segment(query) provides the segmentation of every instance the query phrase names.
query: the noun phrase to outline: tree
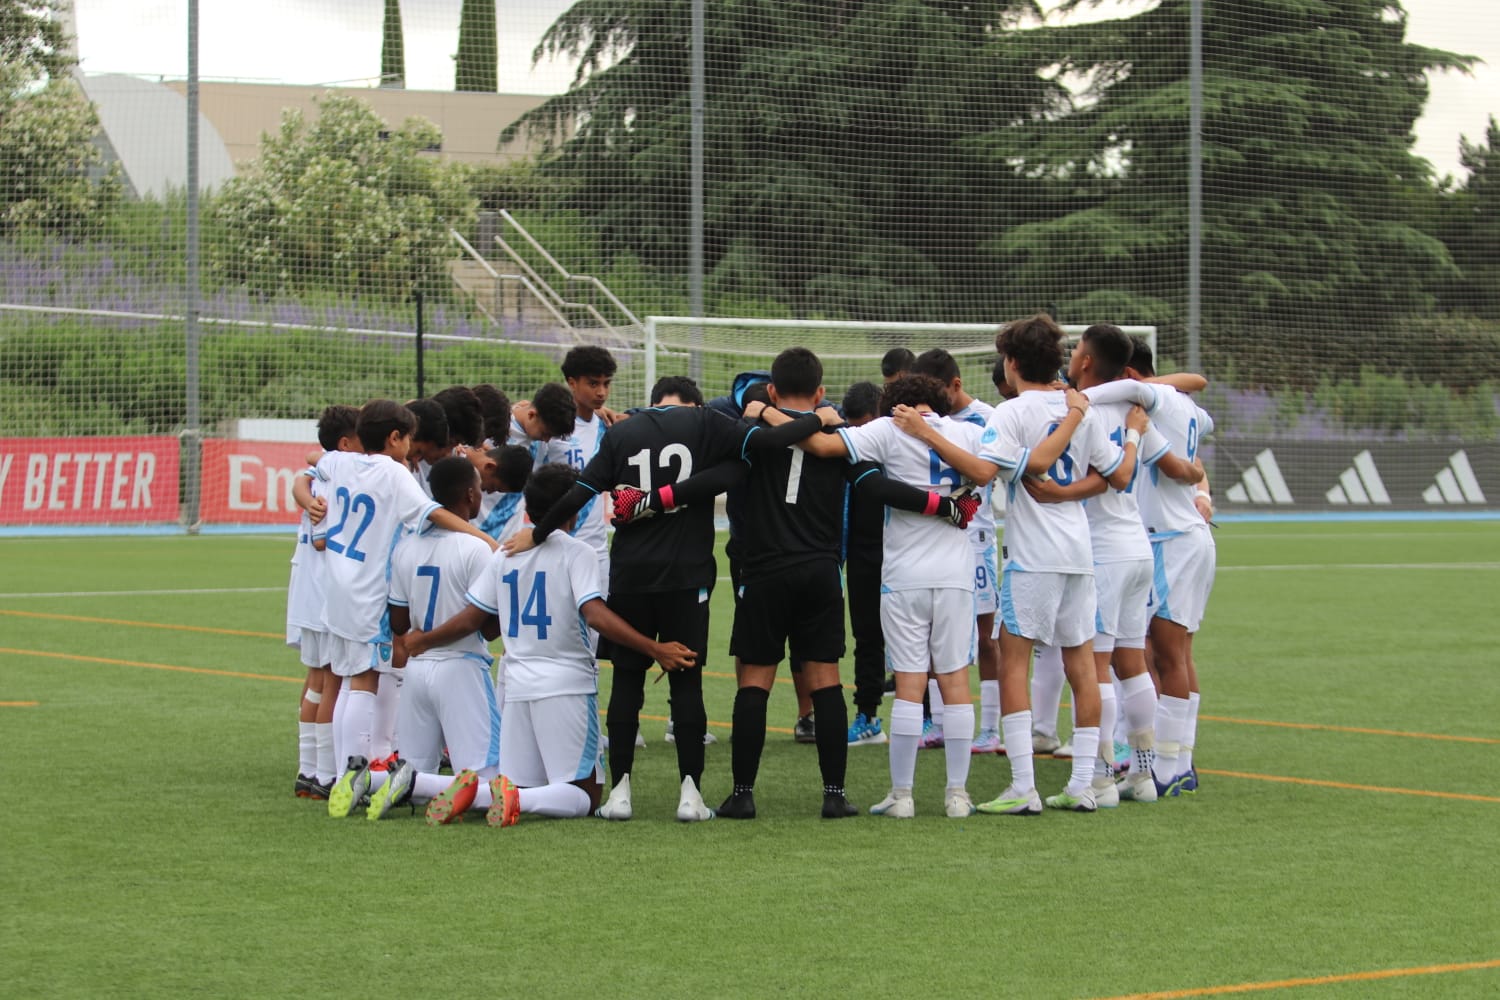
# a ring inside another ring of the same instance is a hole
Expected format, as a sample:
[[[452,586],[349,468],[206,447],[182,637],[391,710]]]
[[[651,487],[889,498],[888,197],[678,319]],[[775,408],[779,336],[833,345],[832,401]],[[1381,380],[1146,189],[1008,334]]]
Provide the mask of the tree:
[[[1429,167],[1412,153],[1413,126],[1425,103],[1427,70],[1466,67],[1472,59],[1406,43],[1404,11],[1388,0],[1217,0],[1204,4],[1203,323],[1205,352],[1234,358],[1253,379],[1308,384],[1320,374],[1287,344],[1320,342],[1319,358],[1351,361],[1404,317],[1430,310],[1432,289],[1453,269],[1443,244],[1420,229],[1420,197],[1429,183]],[[1049,178],[1065,209],[1053,218],[1012,228],[994,241],[1011,281],[1039,299],[1057,302],[1064,319],[1157,323],[1181,335],[1186,297],[1189,0],[1164,0],[1158,6],[1126,19],[1040,30],[1030,41],[1066,71],[1090,81],[1073,114],[997,133],[988,139],[989,153]]]
[[[463,0],[460,15],[458,46],[456,61],[456,90],[493,93],[498,92],[498,56],[496,0]]]
[[[381,86],[401,90],[405,85],[404,54],[404,38],[399,0],[385,0],[382,40],[381,67]]]
[[[64,9],[66,0],[0,0],[0,61],[28,81],[60,79],[68,75],[74,64],[69,52],[63,24],[57,13]],[[14,81],[8,77],[4,82],[9,86]]]
[[[864,318],[992,318],[1001,293],[978,246],[1000,223],[1007,194],[1020,204],[1033,182],[968,146],[968,141],[1060,101],[1060,88],[1017,59],[1002,37],[1031,2],[748,0],[711,6],[707,27],[706,256],[709,302],[758,299],[787,312]],[[520,123],[548,151],[543,170],[565,180],[563,207],[580,211],[597,229],[607,254],[635,256],[649,267],[675,276],[685,273],[688,242],[690,8],[686,0],[581,0],[552,25],[537,50],[537,58],[568,54],[580,63],[574,85]]]
[[[320,101],[318,120],[309,125],[295,108],[284,113],[278,134],[264,138],[260,157],[221,191],[212,204],[213,217],[236,237],[219,245],[213,261],[223,279],[265,294],[313,289],[360,292],[400,300],[418,288],[433,292],[448,288],[446,261],[453,255],[447,229],[467,227],[475,211],[459,166],[443,163],[425,153],[439,144],[442,136],[432,123],[414,117],[392,130],[365,104],[351,97],[331,96]]]
[[[1469,172],[1462,185],[1447,198],[1443,206],[1439,231],[1460,273],[1445,289],[1444,304],[1446,311],[1491,319],[1500,319],[1500,204],[1500,125],[1490,116],[1484,142],[1470,142],[1466,136],[1460,139],[1460,163]]]

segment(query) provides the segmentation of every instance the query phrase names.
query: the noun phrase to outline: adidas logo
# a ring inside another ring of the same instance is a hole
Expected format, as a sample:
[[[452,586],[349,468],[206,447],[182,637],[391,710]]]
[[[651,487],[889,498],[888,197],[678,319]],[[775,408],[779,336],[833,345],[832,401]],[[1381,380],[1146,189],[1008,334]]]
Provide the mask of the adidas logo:
[[[1437,473],[1434,484],[1422,492],[1422,499],[1429,504],[1460,503],[1484,504],[1486,500],[1464,450],[1460,450],[1449,457],[1448,465]]]
[[[1339,483],[1326,492],[1326,499],[1333,504],[1390,504],[1391,500],[1369,451],[1365,450],[1354,457],[1352,466],[1344,471],[1339,478]]]
[[[1226,491],[1226,498],[1233,503],[1290,504],[1295,502],[1287,486],[1271,450],[1266,448],[1255,456],[1254,464],[1245,468],[1240,481]]]

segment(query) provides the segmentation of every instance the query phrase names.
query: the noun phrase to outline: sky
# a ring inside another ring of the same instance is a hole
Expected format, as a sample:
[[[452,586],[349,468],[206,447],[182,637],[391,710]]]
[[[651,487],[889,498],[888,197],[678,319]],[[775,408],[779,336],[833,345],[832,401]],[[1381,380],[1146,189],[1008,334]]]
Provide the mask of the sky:
[[[353,86],[373,85],[378,73],[383,0],[200,0],[199,74],[201,79]],[[1403,0],[1408,16],[1407,41],[1485,59],[1471,74],[1432,74],[1426,112],[1417,124],[1416,153],[1432,163],[1438,176],[1462,173],[1458,160],[1459,135],[1482,143],[1489,115],[1500,117],[1500,0]],[[154,78],[183,78],[186,74],[186,4],[179,0],[73,0],[80,61],[85,73],[126,73]],[[506,0],[499,4],[501,92],[541,94],[562,92],[573,77],[571,64],[553,62],[532,67],[532,51],[545,30],[573,0]],[[402,0],[408,88],[451,90],[460,0]],[[1102,0],[1100,17],[1117,8],[1139,8],[1143,0]]]

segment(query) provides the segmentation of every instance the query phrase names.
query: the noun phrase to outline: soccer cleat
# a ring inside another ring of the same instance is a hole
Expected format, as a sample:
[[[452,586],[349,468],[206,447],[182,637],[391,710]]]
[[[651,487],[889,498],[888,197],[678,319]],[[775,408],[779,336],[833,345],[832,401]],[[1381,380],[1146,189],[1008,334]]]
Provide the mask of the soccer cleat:
[[[1198,788],[1198,778],[1195,766],[1178,777],[1175,783],[1178,789],[1178,794],[1195,794]]]
[[[617,485],[612,491],[613,522],[618,526],[651,517],[655,512],[649,505],[650,494],[636,487],[627,485]]]
[[[965,818],[972,815],[977,811],[967,790],[963,788],[948,788],[945,799],[945,807],[946,815],[950,818]]]
[[[887,744],[888,738],[882,729],[882,723],[878,716],[868,716],[862,712],[858,712],[848,731],[848,746]]]
[[[736,791],[726,798],[717,811],[717,815],[721,818],[743,820],[755,819],[756,809],[752,791]]]
[[[971,747],[971,753],[975,754],[998,753],[1002,748],[1001,736],[998,729],[981,729],[973,741]]]
[[[802,744],[811,744],[816,743],[816,728],[814,715],[810,713],[798,718],[795,724],[793,732],[795,742]]]
[[[1120,776],[1128,771],[1133,752],[1129,744],[1116,741],[1113,744],[1113,769],[1116,776]]]
[[[1074,756],[1074,750],[1070,739],[1056,749],[1052,751],[1052,756],[1057,758],[1070,759]]]
[[[843,793],[835,792],[825,792],[821,813],[822,818],[829,819],[847,818],[857,815],[859,811],[847,798]]]
[[[664,737],[664,741],[668,743],[675,744],[674,720],[669,719]],[[704,746],[712,745],[717,743],[717,737],[711,731],[705,730],[703,741]],[[637,742],[637,746],[645,746],[644,741],[638,730]]]
[[[479,783],[478,775],[472,770],[463,769],[455,777],[453,782],[441,793],[429,801],[425,814],[426,823],[430,826],[447,825],[457,821],[461,822],[463,815],[473,804]]]
[[[328,799],[328,811],[331,818],[346,818],[353,809],[368,793],[370,784],[368,760],[361,756],[351,756],[347,763],[347,769],[331,789]]]
[[[519,788],[506,776],[501,774],[491,780],[492,802],[486,814],[487,824],[493,827],[506,827],[516,825],[520,815]]]
[[[682,822],[699,822],[713,819],[716,813],[704,803],[699,789],[690,776],[683,778],[677,812],[677,819]]]
[[[1113,779],[1105,775],[1096,774],[1092,781],[1092,788],[1097,808],[1106,809],[1118,807],[1120,800],[1120,793]]]
[[[919,749],[931,749],[943,747],[945,743],[943,729],[930,718],[924,719],[922,734],[919,745]]]
[[[1117,783],[1118,796],[1121,801],[1133,801],[1143,803],[1151,803],[1157,801],[1158,795],[1157,786],[1151,773],[1147,771],[1129,773]]]
[[[1152,780],[1159,799],[1171,797],[1179,797],[1181,792],[1181,784],[1185,776],[1181,775],[1176,776],[1165,783],[1157,779],[1152,771]]]
[[[322,783],[314,779],[309,789],[308,798],[317,801],[326,801],[331,793],[333,782]]]
[[[1008,815],[1037,816],[1043,813],[1043,802],[1034,788],[1023,793],[1018,791],[1012,786],[1001,793],[996,799],[980,804],[976,807],[978,812],[994,815]]]
[[[909,819],[914,817],[915,813],[914,802],[910,789],[897,789],[893,788],[884,799],[870,807],[871,814],[900,819]]]
[[[966,484],[947,496],[949,512],[940,514],[948,523],[960,529],[967,529],[981,505],[983,497],[978,487],[973,484]]]
[[[647,745],[642,731],[638,727],[635,739],[635,746],[639,748],[643,748]]]
[[[317,784],[316,777],[299,773],[295,780],[294,792],[296,797],[301,798],[315,798],[313,791]]]
[[[1091,786],[1074,795],[1065,789],[1061,792],[1045,799],[1046,808],[1089,813],[1096,811],[1097,803]]]
[[[369,765],[369,771],[387,771],[394,767],[400,760],[399,755],[394,752],[387,756],[373,759]]]
[[[620,779],[612,789],[605,803],[595,810],[595,815],[603,820],[626,821],[633,817],[630,776],[627,772]]]
[[[1050,754],[1057,750],[1061,744],[1056,735],[1049,735],[1034,729],[1032,736],[1033,753],[1038,754]]]
[[[409,803],[416,769],[408,762],[398,757],[393,766],[389,768],[387,780],[382,786],[371,793],[366,818],[371,821],[376,821],[384,817],[392,807]]]

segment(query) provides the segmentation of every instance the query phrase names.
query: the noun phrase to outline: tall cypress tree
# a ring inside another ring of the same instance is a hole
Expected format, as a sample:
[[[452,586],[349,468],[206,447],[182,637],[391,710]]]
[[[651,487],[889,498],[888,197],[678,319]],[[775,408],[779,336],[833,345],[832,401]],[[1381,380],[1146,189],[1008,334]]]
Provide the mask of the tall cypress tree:
[[[401,89],[405,87],[404,59],[404,38],[399,0],[385,0],[385,6],[382,39],[381,68],[381,87]]]
[[[455,90],[493,93],[498,91],[498,58],[496,0],[463,0],[460,18]]]

